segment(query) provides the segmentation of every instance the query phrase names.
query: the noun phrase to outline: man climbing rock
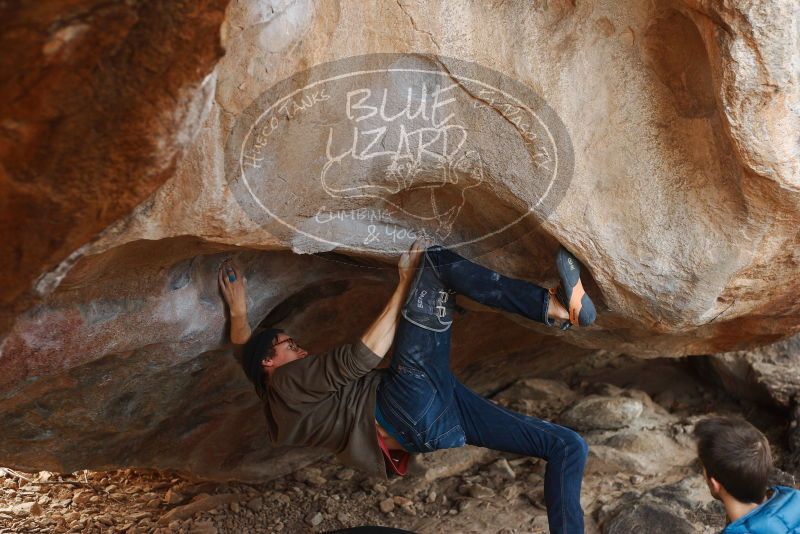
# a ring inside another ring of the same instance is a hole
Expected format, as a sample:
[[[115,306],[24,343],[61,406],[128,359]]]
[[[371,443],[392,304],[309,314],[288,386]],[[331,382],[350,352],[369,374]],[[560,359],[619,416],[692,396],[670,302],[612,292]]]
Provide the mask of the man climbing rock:
[[[441,246],[430,246],[420,238],[398,260],[399,284],[381,313],[355,343],[340,346],[322,354],[311,355],[282,329],[266,328],[251,334],[247,316],[244,279],[236,267],[225,262],[219,271],[219,283],[231,315],[231,340],[238,348],[244,369],[263,402],[272,445],[321,447],[335,452],[340,460],[375,476],[386,477],[388,473],[405,475],[409,453],[424,453],[468,444],[546,459],[545,496],[551,533],[583,533],[583,514],[579,498],[588,445],[577,433],[565,427],[507,410],[481,397],[459,382],[449,368],[450,334],[456,294],[555,327],[589,326],[595,319],[595,308],[581,285],[579,261],[562,247],[555,257],[561,281],[557,288],[545,289],[530,282],[509,278],[476,264]],[[389,367],[376,369],[393,343],[394,349]]]

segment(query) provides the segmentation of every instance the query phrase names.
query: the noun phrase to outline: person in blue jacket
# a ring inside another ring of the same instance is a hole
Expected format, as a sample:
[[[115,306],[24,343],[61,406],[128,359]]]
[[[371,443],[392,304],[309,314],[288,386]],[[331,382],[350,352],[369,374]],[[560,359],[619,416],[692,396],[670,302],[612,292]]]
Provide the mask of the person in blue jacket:
[[[694,431],[700,461],[704,469],[705,478],[712,496],[723,502],[729,522],[721,533],[725,534],[800,534],[800,490],[782,486],[768,486],[768,480],[773,470],[773,463],[768,440],[756,427],[740,417],[711,417],[698,422]]]

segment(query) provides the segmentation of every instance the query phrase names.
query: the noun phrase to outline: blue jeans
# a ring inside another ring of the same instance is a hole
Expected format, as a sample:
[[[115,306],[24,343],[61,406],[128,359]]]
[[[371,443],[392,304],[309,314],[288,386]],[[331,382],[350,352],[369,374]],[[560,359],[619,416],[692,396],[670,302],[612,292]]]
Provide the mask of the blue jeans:
[[[547,461],[544,487],[550,531],[554,534],[584,533],[583,513],[580,503],[580,490],[588,449],[586,442],[574,431],[555,424],[508,410],[483,398],[459,382],[449,369],[450,330],[436,331],[419,326],[401,317],[395,337],[392,361],[378,388],[377,407],[403,447],[409,451],[422,453],[469,444],[507,452],[541,458]],[[467,260],[447,249],[437,246],[428,248],[422,260],[434,266],[443,290],[449,289],[483,304],[509,311],[546,324],[549,294],[546,289],[525,281],[508,278]]]

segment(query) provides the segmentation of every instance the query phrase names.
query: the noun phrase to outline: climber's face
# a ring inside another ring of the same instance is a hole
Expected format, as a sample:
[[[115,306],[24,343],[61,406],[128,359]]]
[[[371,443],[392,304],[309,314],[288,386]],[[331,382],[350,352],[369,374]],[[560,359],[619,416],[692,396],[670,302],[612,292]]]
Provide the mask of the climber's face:
[[[267,355],[261,362],[262,367],[265,373],[269,374],[277,368],[290,362],[303,358],[308,355],[308,352],[298,346],[291,337],[284,333],[279,333],[272,342],[272,348],[275,353],[271,356]]]

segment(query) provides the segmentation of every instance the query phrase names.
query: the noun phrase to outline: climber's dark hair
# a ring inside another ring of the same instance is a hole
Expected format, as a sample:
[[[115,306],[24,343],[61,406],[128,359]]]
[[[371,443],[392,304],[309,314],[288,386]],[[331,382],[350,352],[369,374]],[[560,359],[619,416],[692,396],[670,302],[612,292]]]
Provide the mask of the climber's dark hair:
[[[768,439],[755,427],[741,417],[723,417],[719,416],[701,420],[695,426],[694,435],[697,440],[698,456],[708,476],[717,480],[731,496],[742,503],[760,503],[765,497],[768,485],[768,481],[773,469],[773,464]]]
[[[273,327],[256,330],[244,346],[242,361],[242,365],[246,375],[253,384],[258,394],[261,395],[267,390],[264,384],[264,373],[261,363],[265,358],[274,354],[273,341],[278,334],[285,331],[282,329]]]

